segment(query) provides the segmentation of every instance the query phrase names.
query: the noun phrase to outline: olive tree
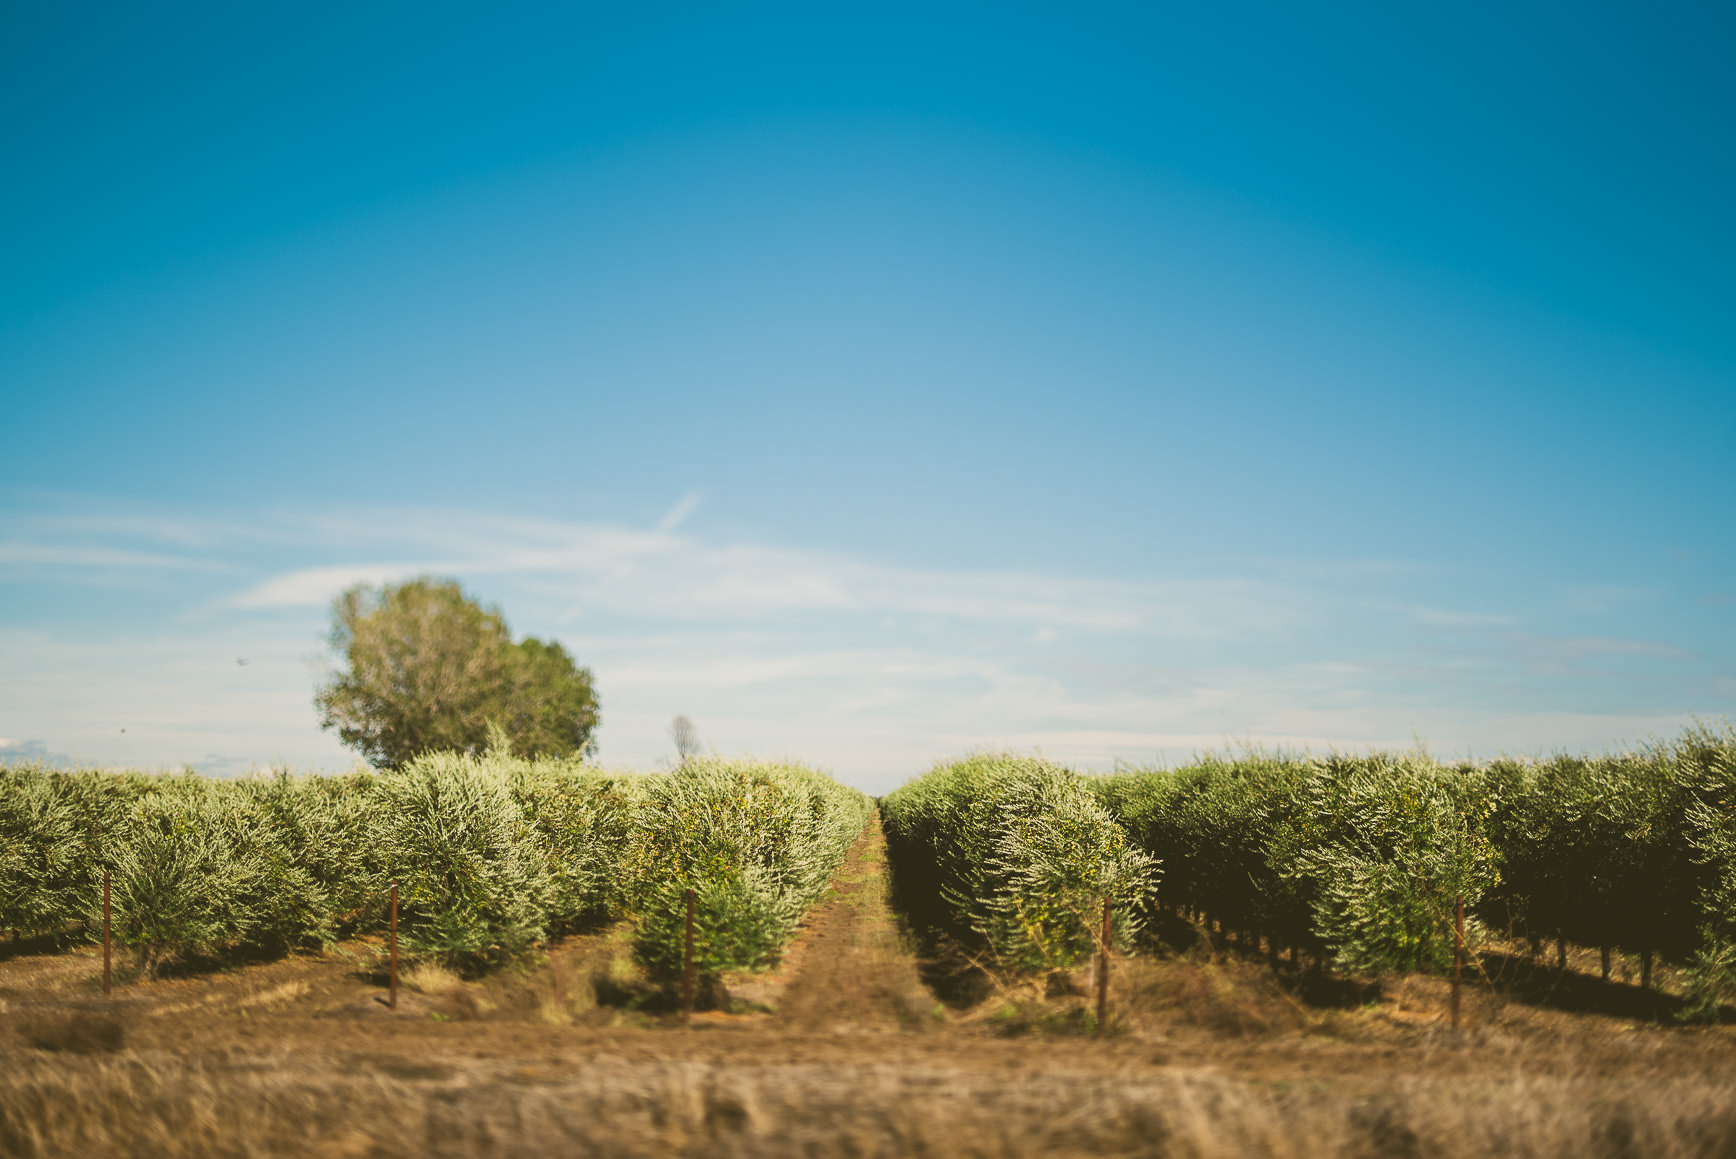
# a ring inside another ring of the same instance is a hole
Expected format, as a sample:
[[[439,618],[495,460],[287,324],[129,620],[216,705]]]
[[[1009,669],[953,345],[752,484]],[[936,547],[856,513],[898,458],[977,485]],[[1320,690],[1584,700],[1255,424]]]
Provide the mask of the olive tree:
[[[334,601],[330,645],[345,663],[315,694],[323,728],[335,729],[342,740],[378,767],[397,767],[422,752],[449,751],[480,754],[491,748],[491,728],[504,733],[516,755],[535,758],[593,754],[599,709],[590,671],[577,665],[560,644],[529,637],[515,644],[498,608],[485,608],[464,594],[458,582],[424,577],[394,585],[351,587]]]

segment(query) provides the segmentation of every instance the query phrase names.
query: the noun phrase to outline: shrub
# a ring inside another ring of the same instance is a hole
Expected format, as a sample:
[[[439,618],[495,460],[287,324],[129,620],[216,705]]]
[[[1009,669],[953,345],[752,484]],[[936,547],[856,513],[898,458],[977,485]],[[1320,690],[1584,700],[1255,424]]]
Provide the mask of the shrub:
[[[0,927],[26,933],[59,932],[83,913],[93,890],[100,890],[101,872],[109,837],[124,823],[128,807],[124,796],[91,776],[20,766],[0,767]]]
[[[1686,824],[1691,853],[1699,873],[1700,944],[1689,965],[1689,1004],[1684,1016],[1703,1021],[1716,1021],[1725,1005],[1736,1004],[1736,731],[1699,726],[1686,732],[1673,750],[1692,789]]]
[[[865,823],[872,804],[860,793],[800,765],[735,763],[716,758],[695,758],[669,773],[645,777],[639,786],[623,883],[629,905],[641,916],[635,948],[642,961],[666,975],[681,962],[686,888],[694,888],[699,897],[696,938],[706,946],[704,970],[757,968],[772,962],[804,911],[820,894]]]
[[[254,925],[254,914],[239,904],[238,879],[246,872],[231,855],[220,809],[198,784],[176,784],[168,791],[147,795],[136,804],[111,855],[113,931],[115,941],[134,950],[139,970],[153,977],[165,963],[177,957],[212,953],[242,940]],[[93,930],[101,920],[100,898],[94,889],[85,897],[85,917]]]
[[[1225,928],[1262,934],[1287,945],[1321,949],[1313,918],[1315,894],[1312,880],[1288,872],[1285,862],[1272,856],[1282,842],[1293,841],[1307,805],[1308,762],[1285,754],[1251,750],[1239,757],[1208,755],[1196,765],[1178,770],[1126,770],[1116,775],[1090,779],[1089,786],[1122,823],[1134,845],[1163,860],[1165,872],[1154,899],[1155,904],[1220,922]]]
[[[539,856],[531,825],[512,795],[506,771],[495,761],[454,753],[424,755],[398,771],[381,776],[375,788],[378,838],[384,878],[398,882],[401,937],[413,954],[428,956],[448,966],[472,966],[516,953],[545,938],[552,890],[547,862]]]
[[[509,781],[514,798],[525,816],[549,880],[548,920],[551,933],[571,932],[618,915],[625,910],[624,856],[633,831],[632,816],[638,778],[606,775],[562,762],[513,762]]]
[[[1421,754],[1330,759],[1314,766],[1303,788],[1305,808],[1296,827],[1274,849],[1274,860],[1311,887],[1314,933],[1345,969],[1374,973],[1451,965],[1455,949],[1454,918],[1457,898],[1473,913],[1484,894],[1498,883],[1497,854],[1483,827],[1494,807],[1476,770],[1443,768]],[[1475,940],[1477,931],[1473,917],[1466,938]]]
[[[1558,756],[1542,762],[1498,762],[1490,771],[1505,799],[1490,832],[1503,853],[1506,885],[1500,892],[1497,913],[1538,937],[1551,935],[1586,944],[1683,957],[1698,943],[1700,875],[1687,827],[1694,795],[1693,778],[1674,745],[1659,745],[1643,751],[1602,756]]]
[[[1113,808],[1135,844],[1167,865],[1157,903],[1281,944],[1326,952],[1345,968],[1376,972],[1450,962],[1454,898],[1462,895],[1472,908],[1499,881],[1498,852],[1484,830],[1493,805],[1486,779],[1474,768],[1444,768],[1422,753],[1317,758],[1252,750],[1239,757],[1209,755],[1192,767],[1176,770],[1131,770],[1093,783],[1096,794]]]
[[[1000,969],[1016,974],[1076,965],[1094,949],[1104,898],[1115,900],[1125,917],[1115,926],[1121,938],[1131,937],[1139,906],[1157,884],[1157,860],[1129,846],[1125,834],[1076,773],[1039,759],[986,753],[939,767],[884,799],[882,805],[900,893],[922,921],[988,952]]]
[[[863,795],[802,766],[696,759],[672,774],[605,775],[573,761],[516,759],[498,747],[486,756],[427,754],[388,772],[294,778],[285,772],[221,782],[198,777],[56,771],[18,766],[0,769],[0,926],[26,931],[100,930],[102,869],[113,870],[114,934],[151,974],[173,959],[245,950],[278,952],[384,926],[389,882],[400,884],[400,930],[406,954],[472,972],[559,933],[623,915],[639,920],[641,955],[660,972],[679,959],[683,890],[698,890],[703,970],[750,968],[770,963],[857,836],[872,805]]]

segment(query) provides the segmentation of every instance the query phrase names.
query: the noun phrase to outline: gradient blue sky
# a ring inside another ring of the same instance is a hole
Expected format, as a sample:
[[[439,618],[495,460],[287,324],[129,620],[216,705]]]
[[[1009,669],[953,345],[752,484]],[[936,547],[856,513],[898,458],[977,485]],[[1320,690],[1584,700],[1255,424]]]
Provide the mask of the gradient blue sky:
[[[1608,747],[1736,706],[1736,17],[1729,5],[1252,6],[297,5],[8,5],[0,22],[0,751],[233,772],[254,762],[348,763],[311,708],[329,597],[354,580],[452,573],[524,632],[559,638],[598,675],[604,762],[646,768],[669,753],[668,718],[685,712],[719,750],[802,757],[876,790],[972,746],[1011,745],[1097,768],[1246,739],[1331,746],[1427,743],[1446,754]]]

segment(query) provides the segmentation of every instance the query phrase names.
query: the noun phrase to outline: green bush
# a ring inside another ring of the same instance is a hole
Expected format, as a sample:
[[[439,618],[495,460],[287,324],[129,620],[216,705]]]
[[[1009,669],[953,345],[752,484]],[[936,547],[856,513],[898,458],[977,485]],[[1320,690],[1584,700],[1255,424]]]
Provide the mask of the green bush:
[[[503,762],[455,753],[426,755],[378,779],[374,809],[384,878],[398,883],[400,936],[411,953],[460,967],[494,961],[520,952],[545,938],[553,884],[547,863],[540,853],[532,826],[513,795]]]
[[[685,889],[694,887],[700,898],[697,939],[706,946],[705,970],[757,968],[771,963],[808,906],[819,896],[865,823],[873,805],[864,795],[802,765],[734,763],[715,758],[696,758],[669,773],[644,777],[638,785],[623,885],[628,903],[640,917],[636,946],[641,961],[666,975],[681,962]]]
[[[1452,917],[1457,896],[1473,908],[1499,880],[1498,853],[1484,830],[1493,807],[1485,777],[1475,769],[1442,767],[1422,753],[1316,758],[1254,750],[1239,757],[1209,756],[1182,770],[1132,770],[1093,782],[1096,793],[1114,811],[1137,845],[1167,864],[1158,904],[1273,942],[1327,954],[1345,968],[1373,972],[1445,964],[1453,953]]]
[[[237,881],[247,872],[230,853],[222,811],[200,785],[175,784],[169,790],[146,796],[136,803],[110,856],[114,942],[134,950],[140,970],[149,977],[172,958],[215,952],[243,940],[253,927],[252,914],[239,904]],[[100,902],[94,889],[84,898],[86,922],[94,929],[100,921]]]
[[[1538,938],[1549,936],[1697,964],[1709,993],[1721,986],[1718,964],[1736,960],[1736,928],[1736,739],[1730,729],[1696,727],[1675,740],[1628,753],[1447,766],[1422,753],[1313,757],[1254,751],[1236,756],[1208,756],[1187,769],[1127,771],[1093,781],[1093,789],[1138,845],[1167,864],[1158,904],[1287,944],[1329,954],[1344,968],[1374,972],[1446,965],[1452,955],[1451,915],[1455,897],[1465,898],[1473,940],[1484,922]]]
[[[389,883],[400,884],[400,936],[406,957],[430,957],[464,971],[479,970],[557,934],[626,915],[640,922],[640,953],[659,971],[680,951],[669,924],[685,915],[680,892],[692,884],[700,894],[702,966],[708,971],[755,967],[773,960],[860,830],[871,806],[863,795],[801,766],[697,761],[669,774],[609,776],[569,760],[518,760],[497,749],[484,756],[428,753],[393,771],[329,777],[274,774],[233,780],[17,767],[0,769],[0,928],[24,932],[100,932],[102,868],[112,870],[114,936],[150,974],[176,959],[243,951],[278,953],[384,927]]]
[[[1692,772],[1679,758],[1675,745],[1659,745],[1640,752],[1591,757],[1560,756],[1541,762],[1497,762],[1490,774],[1502,784],[1503,806],[1491,829],[1503,853],[1505,882],[1497,915],[1537,937],[1557,936],[1585,944],[1684,958],[1698,943],[1700,876],[1687,826],[1695,791]]]
[[[119,777],[101,781],[90,776],[24,766],[0,767],[0,927],[26,934],[63,932],[69,923],[81,917],[93,892],[100,890],[102,868],[112,836],[125,823],[129,798]]]
[[[1313,881],[1289,871],[1291,866],[1273,853],[1281,844],[1293,844],[1306,812],[1310,767],[1305,760],[1252,749],[1238,759],[1208,755],[1196,765],[1178,770],[1129,770],[1088,781],[1093,792],[1125,828],[1133,845],[1162,860],[1165,871],[1154,902],[1193,919],[1214,920],[1227,929],[1268,936],[1280,944],[1318,951],[1324,948],[1315,931]]]
[[[1709,1021],[1718,1019],[1724,1006],[1736,1004],[1736,733],[1727,726],[1718,731],[1704,726],[1688,730],[1674,747],[1674,755],[1691,787],[1686,830],[1699,881],[1700,946],[1689,963],[1689,1002],[1685,1017]]]
[[[1308,884],[1315,934],[1345,969],[1374,973],[1447,966],[1453,961],[1455,907],[1460,898],[1472,916],[1466,929],[1467,940],[1478,940],[1474,911],[1486,892],[1499,884],[1498,855],[1484,829],[1495,808],[1484,779],[1474,768],[1443,768],[1422,754],[1380,755],[1363,758],[1336,757],[1314,765],[1303,787],[1304,808],[1286,839],[1275,845],[1273,858],[1291,878]]]
[[[636,777],[606,775],[563,762],[513,762],[509,778],[512,793],[528,823],[548,875],[548,919],[551,934],[583,929],[621,914],[625,907],[624,859],[633,828]]]
[[[1115,901],[1124,917],[1115,927],[1123,939],[1132,936],[1141,904],[1156,886],[1157,860],[1131,847],[1111,813],[1100,805],[1079,774],[1042,760],[989,753],[942,766],[886,797],[881,804],[900,897],[919,923],[949,933],[992,957],[998,969],[1015,974],[1077,965],[1095,948],[1104,899]]]

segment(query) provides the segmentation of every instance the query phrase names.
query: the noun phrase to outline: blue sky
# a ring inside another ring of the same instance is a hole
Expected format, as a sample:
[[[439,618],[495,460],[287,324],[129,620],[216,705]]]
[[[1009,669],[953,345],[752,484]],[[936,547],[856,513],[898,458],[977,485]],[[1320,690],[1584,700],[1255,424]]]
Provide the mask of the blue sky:
[[[971,747],[1007,745],[1098,768],[1242,740],[1348,746],[1426,742],[1447,754],[1605,747],[1731,711],[1736,691],[1736,104],[1736,19],[1726,6],[873,6],[194,6],[12,6],[0,18],[0,627],[0,747],[106,763],[338,767],[349,760],[310,707],[330,596],[350,581],[451,573],[524,632],[559,638],[598,675],[606,763],[647,768],[669,753],[668,719],[684,712],[721,751],[800,756],[875,790]]]

